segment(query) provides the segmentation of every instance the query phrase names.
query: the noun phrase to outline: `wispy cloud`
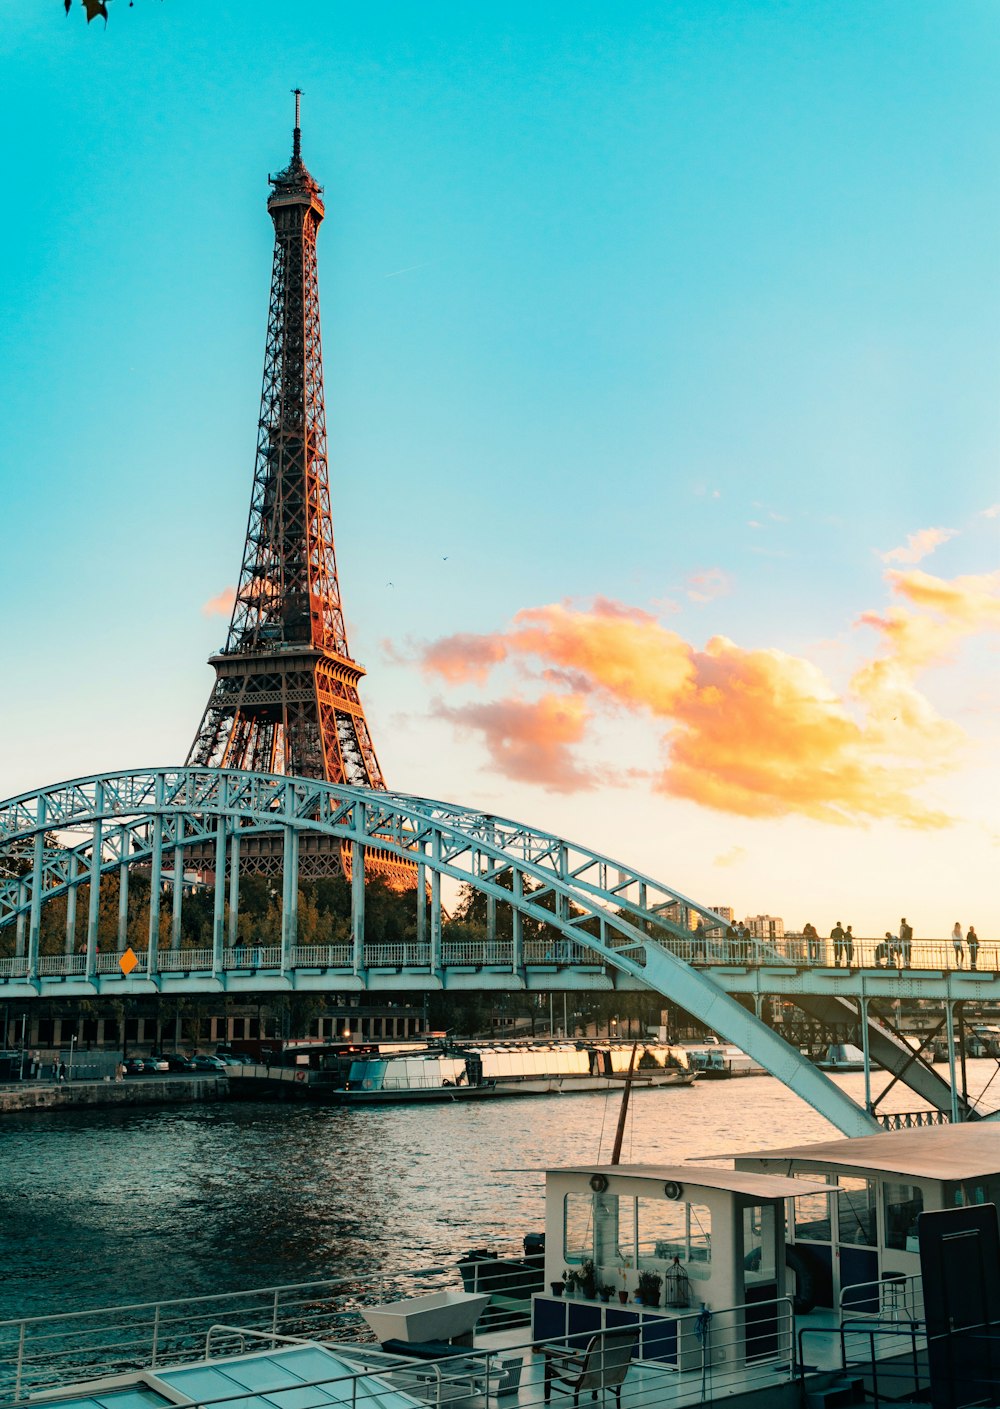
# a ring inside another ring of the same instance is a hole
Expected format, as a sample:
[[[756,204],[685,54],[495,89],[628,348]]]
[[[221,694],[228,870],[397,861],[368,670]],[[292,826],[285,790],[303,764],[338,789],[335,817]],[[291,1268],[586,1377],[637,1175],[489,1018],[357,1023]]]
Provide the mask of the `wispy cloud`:
[[[992,519],[1000,516],[1000,503],[996,503],[981,511],[981,516]]]
[[[879,555],[885,563],[915,564],[933,552],[937,547],[955,537],[958,531],[953,529],[937,527],[929,527],[908,535],[906,544],[892,549]]]
[[[747,857],[748,853],[746,848],[740,845],[734,845],[725,852],[715,857],[713,863],[718,868],[728,868],[739,864]]]
[[[726,572],[718,566],[694,572],[687,578],[687,595],[690,600],[700,603],[706,603],[729,594],[731,590],[731,580]]]
[[[223,589],[215,596],[204,602],[201,607],[202,613],[206,616],[220,615],[226,617],[231,615],[236,599],[236,588],[231,586]]]

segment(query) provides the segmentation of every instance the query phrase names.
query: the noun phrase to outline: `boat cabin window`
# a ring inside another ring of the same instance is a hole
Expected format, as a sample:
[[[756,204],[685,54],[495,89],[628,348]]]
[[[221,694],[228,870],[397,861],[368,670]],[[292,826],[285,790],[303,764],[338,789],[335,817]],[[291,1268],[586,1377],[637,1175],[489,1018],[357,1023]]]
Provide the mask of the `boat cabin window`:
[[[662,1198],[641,1198],[618,1197],[607,1193],[591,1194],[569,1192],[564,1197],[563,1253],[567,1265],[576,1265],[590,1259],[603,1268],[611,1266],[661,1269],[678,1257],[693,1277],[709,1277],[711,1256],[711,1212],[707,1206]]]
[[[906,1184],[887,1182],[883,1186],[885,1237],[885,1246],[889,1249],[913,1252],[919,1252],[916,1222],[923,1209],[923,1195],[920,1188]]]
[[[792,1220],[796,1242],[803,1240],[828,1243],[832,1242],[832,1194],[812,1193],[790,1200]],[[813,1174],[796,1176],[818,1182],[822,1176]]]
[[[990,1178],[985,1183],[972,1181],[946,1186],[945,1200],[959,1207],[994,1203],[1000,1207],[1000,1179]]]
[[[656,1268],[677,1258],[686,1265],[689,1275],[708,1277],[711,1257],[711,1213],[707,1206],[677,1200],[641,1198],[636,1199],[637,1267],[642,1268]]]
[[[840,1187],[838,1198],[839,1243],[873,1247],[877,1245],[875,1186],[873,1182],[857,1177],[841,1176],[838,1182]]]
[[[765,1282],[771,1283],[776,1281],[775,1255],[775,1209],[773,1205],[746,1206],[743,1213],[744,1234],[743,1257],[746,1284]]]
[[[594,1200],[590,1194],[570,1192],[564,1196],[564,1256],[567,1264],[577,1264],[594,1257]]]

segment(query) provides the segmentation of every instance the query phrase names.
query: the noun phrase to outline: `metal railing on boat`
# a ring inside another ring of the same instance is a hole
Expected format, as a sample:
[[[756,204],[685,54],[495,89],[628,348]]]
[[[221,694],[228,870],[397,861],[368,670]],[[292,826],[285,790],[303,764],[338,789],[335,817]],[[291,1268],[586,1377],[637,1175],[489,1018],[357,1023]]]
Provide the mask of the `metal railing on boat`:
[[[88,1394],[87,1383],[131,1370],[167,1378],[171,1370],[237,1356],[318,1344],[339,1359],[343,1374],[288,1384],[298,1397],[309,1387],[337,1391],[331,1397],[351,1409],[416,1409],[496,1403],[499,1409],[542,1409],[546,1402],[546,1363],[564,1368],[566,1352],[603,1354],[600,1343],[595,1353],[590,1332],[545,1340],[530,1339],[526,1331],[488,1334],[474,1347],[454,1347],[446,1358],[432,1359],[391,1352],[347,1334],[329,1318],[326,1334],[294,1334],[269,1326],[247,1326],[238,1319],[222,1321],[203,1305],[221,1298],[198,1298],[199,1309],[184,1338],[178,1335],[178,1302],[148,1306],[152,1336],[144,1356],[134,1342],[127,1350],[120,1342],[106,1347],[107,1359],[92,1344],[87,1353],[49,1366],[49,1376],[40,1374],[40,1360],[24,1365],[9,1403],[14,1407],[40,1395],[57,1403],[60,1396]],[[794,1317],[790,1298],[680,1315],[689,1328],[676,1334],[690,1341],[683,1368],[669,1362],[658,1340],[644,1341],[650,1321],[633,1327],[636,1344],[621,1390],[621,1409],[658,1409],[662,1406],[696,1405],[737,1394],[764,1392],[769,1409],[795,1388]],[[299,1303],[322,1304],[328,1282],[233,1295],[232,1301],[256,1298],[261,1313],[269,1306],[274,1320],[279,1322],[277,1292],[295,1292]],[[126,1308],[22,1322],[21,1347],[37,1344],[34,1329],[44,1322],[50,1336],[55,1324],[103,1317],[105,1327]],[[198,1394],[199,1409],[247,1409],[254,1393],[245,1389],[220,1398]],[[555,1380],[552,1404],[570,1406]],[[386,1399],[386,1389],[397,1392],[394,1400]],[[145,1381],[155,1394],[157,1379]]]
[[[482,1333],[477,1344],[432,1364],[368,1343],[360,1306],[413,1290],[419,1274],[411,1274],[411,1286],[370,1284],[361,1298],[342,1282],[312,1282],[213,1296],[40,1317],[0,1323],[1,1397],[9,1406],[44,1398],[85,1394],[86,1383],[139,1371],[166,1375],[166,1369],[288,1344],[319,1344],[341,1357],[349,1371],[343,1378],[352,1407],[363,1409],[363,1379],[373,1377],[416,1402],[432,1405],[497,1397],[500,1409],[540,1409],[544,1400],[545,1349],[581,1351],[591,1333],[537,1341],[525,1327]],[[686,1344],[685,1356],[671,1361],[660,1339],[669,1317],[637,1320],[635,1357],[623,1386],[623,1409],[705,1402],[705,1398],[792,1384],[794,1375],[794,1314],[789,1297],[745,1306],[680,1313],[675,1344]],[[227,1409],[224,1403],[198,1398],[205,1409]]]

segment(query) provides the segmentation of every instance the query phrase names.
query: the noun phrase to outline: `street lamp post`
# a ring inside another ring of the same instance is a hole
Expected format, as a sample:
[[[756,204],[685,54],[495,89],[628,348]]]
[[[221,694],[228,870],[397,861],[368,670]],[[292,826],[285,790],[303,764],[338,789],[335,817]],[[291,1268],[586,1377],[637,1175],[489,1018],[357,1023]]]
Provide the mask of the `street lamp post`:
[[[70,1051],[69,1056],[68,1079],[71,1083],[73,1074],[73,1067],[76,1038],[76,1033],[70,1035]]]

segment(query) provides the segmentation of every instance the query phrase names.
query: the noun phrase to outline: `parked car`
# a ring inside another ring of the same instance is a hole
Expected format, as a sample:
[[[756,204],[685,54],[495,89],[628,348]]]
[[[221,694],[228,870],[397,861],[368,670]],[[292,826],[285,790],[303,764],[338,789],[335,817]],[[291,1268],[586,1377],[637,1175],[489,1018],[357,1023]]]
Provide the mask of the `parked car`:
[[[194,1068],[198,1070],[207,1071],[225,1071],[225,1063],[218,1057],[201,1054],[196,1054],[192,1059]]]
[[[195,1065],[191,1058],[185,1056],[179,1053],[168,1053],[165,1058],[170,1072],[182,1072],[196,1070]]]
[[[146,1071],[153,1073],[164,1073],[169,1071],[169,1063],[166,1057],[158,1056],[154,1054],[146,1058]]]
[[[131,1076],[144,1075],[146,1070],[145,1061],[141,1058],[132,1057],[126,1059],[123,1064],[125,1075]]]

